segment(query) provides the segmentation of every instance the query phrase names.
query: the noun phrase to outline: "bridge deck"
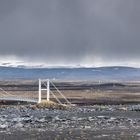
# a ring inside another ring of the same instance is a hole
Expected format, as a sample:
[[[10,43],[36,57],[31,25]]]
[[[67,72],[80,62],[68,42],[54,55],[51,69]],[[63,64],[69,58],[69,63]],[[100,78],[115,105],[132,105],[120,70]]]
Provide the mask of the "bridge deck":
[[[0,97],[0,100],[11,101],[15,101],[28,102],[37,103],[39,101],[36,99],[27,99],[21,98],[17,98],[13,97],[15,98],[9,97]]]

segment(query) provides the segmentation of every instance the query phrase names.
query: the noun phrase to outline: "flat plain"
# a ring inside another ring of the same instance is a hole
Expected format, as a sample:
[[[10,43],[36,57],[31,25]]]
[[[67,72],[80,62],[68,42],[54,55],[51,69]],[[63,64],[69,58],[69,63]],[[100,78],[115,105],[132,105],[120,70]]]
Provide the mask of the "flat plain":
[[[140,139],[140,112],[139,114],[140,106],[140,82],[136,82],[112,81],[108,82],[88,81],[55,81],[53,82],[56,86],[65,96],[71,103],[77,105],[64,110],[59,110],[43,108],[32,108],[32,103],[25,103],[10,101],[1,101],[0,112],[0,139],[33,139],[61,140],[63,139],[67,140],[74,139],[84,140],[101,139],[122,139],[127,140],[136,139]],[[37,99],[38,97],[38,81],[20,80],[15,81],[0,81],[0,87],[6,91],[14,96],[23,98],[25,97]],[[50,86],[51,91],[61,100],[61,102],[65,103],[64,99],[57,93],[53,86]],[[42,99],[46,99],[46,90],[42,94]],[[56,101],[52,95],[51,96],[51,100]]]

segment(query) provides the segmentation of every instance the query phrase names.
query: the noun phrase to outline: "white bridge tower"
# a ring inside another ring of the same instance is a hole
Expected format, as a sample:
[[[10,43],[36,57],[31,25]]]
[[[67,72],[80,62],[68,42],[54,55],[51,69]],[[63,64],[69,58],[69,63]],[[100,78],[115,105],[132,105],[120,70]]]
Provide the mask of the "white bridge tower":
[[[50,83],[49,79],[42,79],[44,80],[39,79],[39,92],[38,103],[40,103],[42,98],[41,96],[41,94],[42,96],[41,91],[47,91],[47,93],[46,98],[48,102],[50,99]],[[46,88],[42,88],[42,84],[44,84]],[[46,85],[46,83],[47,83],[47,84]]]
[[[54,84],[51,80],[47,79],[39,79],[39,88],[38,93],[39,91],[38,98],[38,103],[40,103],[42,99],[42,91],[47,91],[46,96],[47,101],[50,101],[50,94],[53,95],[53,96],[57,101],[59,104],[63,104],[62,103],[53,92],[53,91],[50,90],[50,83],[52,87],[53,85],[54,90],[56,90],[59,95],[64,99],[65,103],[71,105],[71,104],[68,100],[62,93]]]

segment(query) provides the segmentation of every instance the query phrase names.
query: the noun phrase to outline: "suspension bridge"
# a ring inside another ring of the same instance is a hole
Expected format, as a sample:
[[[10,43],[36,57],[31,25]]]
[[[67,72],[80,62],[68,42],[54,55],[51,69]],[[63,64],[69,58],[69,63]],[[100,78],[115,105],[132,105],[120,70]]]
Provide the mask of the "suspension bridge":
[[[59,98],[58,98],[54,92],[55,91],[50,90],[50,84],[53,87],[59,96],[61,96],[65,102],[66,105],[67,104],[71,105],[71,104],[68,100],[62,93],[55,85],[51,80],[47,79],[39,79],[38,82],[38,92],[37,90],[36,94],[32,94],[25,92],[23,94],[19,94],[14,92],[7,91],[0,87],[0,100],[3,101],[11,101],[26,102],[35,103],[39,103],[43,100],[42,99],[46,99],[48,102],[50,99],[50,95],[60,104],[65,104],[63,103],[61,102]],[[46,97],[46,98],[43,97],[45,96],[43,92],[45,91]]]

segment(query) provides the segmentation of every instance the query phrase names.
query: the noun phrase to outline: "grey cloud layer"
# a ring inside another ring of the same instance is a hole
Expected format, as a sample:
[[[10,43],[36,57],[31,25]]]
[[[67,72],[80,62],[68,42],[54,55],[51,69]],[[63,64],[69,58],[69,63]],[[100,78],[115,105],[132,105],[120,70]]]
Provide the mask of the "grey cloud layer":
[[[1,0],[0,3],[0,55],[15,55],[21,58],[26,59],[31,59],[35,60],[38,59],[41,61],[46,60],[52,62],[74,62],[79,63],[83,61],[86,63],[85,58],[91,59],[100,58],[106,61],[117,61],[128,60],[134,61],[140,59],[139,52],[140,54],[140,7],[140,0],[23,0]]]

